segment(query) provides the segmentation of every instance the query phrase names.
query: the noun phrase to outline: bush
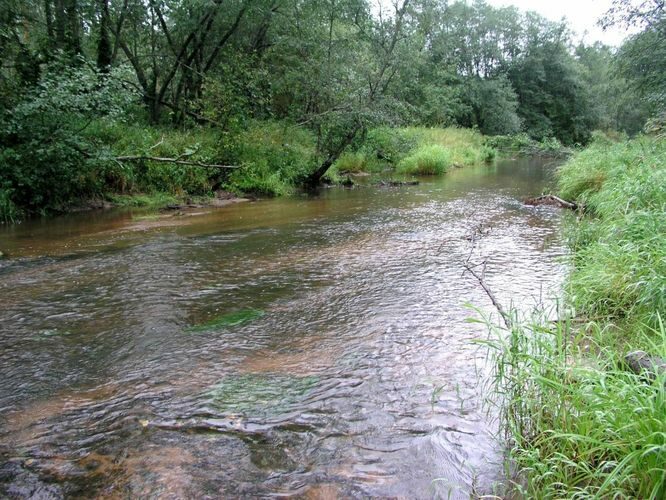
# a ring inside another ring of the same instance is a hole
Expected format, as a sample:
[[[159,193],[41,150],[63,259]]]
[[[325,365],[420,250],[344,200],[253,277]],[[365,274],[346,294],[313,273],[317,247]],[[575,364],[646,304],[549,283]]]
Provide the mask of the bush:
[[[21,212],[12,200],[11,194],[8,190],[0,189],[0,223],[12,223],[17,221],[21,217]]]
[[[379,127],[369,131],[362,146],[379,160],[395,165],[407,155],[411,151],[418,146],[418,139],[412,135],[407,133],[407,129],[383,127]]]
[[[23,99],[10,109],[0,115],[0,183],[13,206],[32,213],[62,209],[77,198],[99,193],[103,187],[103,179],[99,174],[99,160],[89,153],[89,145],[82,133],[94,116],[104,116],[111,120],[117,120],[123,114],[131,95],[123,89],[118,79],[113,74],[104,77],[85,66],[74,68],[61,66],[56,62],[49,68],[37,86],[26,93]]]
[[[436,175],[443,174],[451,166],[451,154],[447,149],[439,145],[431,145],[427,146],[422,146],[399,163],[397,169],[398,172],[416,175]]]

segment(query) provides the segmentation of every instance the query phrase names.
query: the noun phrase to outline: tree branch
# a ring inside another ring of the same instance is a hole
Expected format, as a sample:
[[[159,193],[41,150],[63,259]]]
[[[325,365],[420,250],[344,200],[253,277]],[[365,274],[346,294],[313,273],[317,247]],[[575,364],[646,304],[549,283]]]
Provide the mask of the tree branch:
[[[139,155],[137,156],[124,156],[114,157],[113,160],[120,162],[145,161],[149,161],[169,163],[180,165],[195,166],[207,168],[230,169],[235,169],[240,168],[240,166],[232,165],[213,164],[190,160],[184,160],[177,158],[170,158]]]

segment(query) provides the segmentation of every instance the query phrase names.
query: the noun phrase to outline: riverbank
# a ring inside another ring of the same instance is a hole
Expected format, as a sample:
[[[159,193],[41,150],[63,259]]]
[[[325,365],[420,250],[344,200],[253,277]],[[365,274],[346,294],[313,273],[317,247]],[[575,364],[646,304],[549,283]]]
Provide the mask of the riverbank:
[[[570,498],[574,496],[604,498],[663,498],[666,493],[666,439],[663,431],[666,420],[665,375],[633,374],[625,364],[625,354],[639,349],[666,358],[666,189],[666,141],[642,136],[629,142],[598,141],[575,156],[559,170],[559,195],[584,207],[584,216],[571,220],[567,229],[572,256],[564,306],[556,312],[561,321],[553,322],[554,313],[540,311],[526,320],[516,320],[510,332],[500,332],[490,346],[496,361],[495,388],[503,400],[502,423],[511,450],[510,457],[514,480],[512,488],[532,498]]]
[[[95,208],[130,205],[159,207],[183,202],[191,198],[211,200],[220,189],[239,197],[269,197],[287,195],[299,189],[322,159],[318,153],[317,139],[311,131],[284,122],[270,121],[253,122],[242,131],[231,135],[221,133],[210,127],[176,129],[100,120],[85,123],[74,145],[48,145],[54,151],[15,151],[0,158],[0,223],[15,222],[33,215],[46,215]],[[369,174],[384,180],[399,176],[442,174],[452,168],[492,162],[498,156],[517,156],[537,153],[550,155],[566,150],[555,139],[539,143],[524,136],[488,138],[472,128],[378,127],[361,134],[332,165],[322,180],[330,185],[344,183],[353,174]]]

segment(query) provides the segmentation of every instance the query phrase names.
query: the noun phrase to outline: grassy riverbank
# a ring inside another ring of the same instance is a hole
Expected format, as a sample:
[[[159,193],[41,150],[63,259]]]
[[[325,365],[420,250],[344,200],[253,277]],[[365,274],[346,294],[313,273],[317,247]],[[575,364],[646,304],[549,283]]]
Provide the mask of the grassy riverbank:
[[[666,375],[651,378],[630,373],[623,362],[624,354],[639,348],[666,359],[666,141],[644,137],[627,142],[598,141],[575,156],[559,170],[560,195],[585,206],[585,216],[571,221],[567,229],[572,250],[571,272],[566,287],[566,305],[558,315],[574,319],[555,322],[547,321],[543,312],[523,321],[517,320],[511,332],[499,332],[490,344],[496,360],[495,385],[503,401],[502,421],[511,449],[512,476],[517,490],[533,498],[663,498],[666,494]]]
[[[218,190],[229,191],[238,195],[277,196],[288,194],[301,186],[323,159],[318,152],[316,136],[309,130],[283,122],[265,121],[250,123],[244,130],[231,135],[220,133],[210,126],[181,129],[156,127],[112,121],[96,120],[82,125],[80,135],[67,142],[46,144],[40,149],[17,147],[0,153],[0,222],[12,222],[29,215],[56,213],[86,206],[86,200],[92,199],[111,205],[160,205],[160,200],[170,203],[180,199],[211,196]],[[478,131],[458,128],[437,129],[420,127],[400,128],[380,127],[360,135],[329,171],[325,180],[332,183],[340,182],[347,174],[364,172],[390,176],[395,172],[406,174],[441,174],[453,167],[480,163],[494,159],[495,151]],[[163,159],[175,159],[181,163],[171,162]]]

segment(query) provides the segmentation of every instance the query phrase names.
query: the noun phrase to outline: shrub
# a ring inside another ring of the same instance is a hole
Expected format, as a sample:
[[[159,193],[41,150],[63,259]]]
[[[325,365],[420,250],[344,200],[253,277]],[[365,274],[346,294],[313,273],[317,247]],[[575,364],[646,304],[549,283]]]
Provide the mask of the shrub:
[[[84,65],[74,68],[60,65],[56,62],[47,71],[36,87],[27,92],[22,99],[12,109],[0,114],[0,184],[8,195],[10,203],[28,212],[42,212],[60,209],[79,197],[99,193],[103,186],[103,179],[98,175],[99,160],[89,153],[89,145],[82,133],[94,116],[103,116],[112,121],[122,116],[131,96],[121,85],[114,74],[103,77]]]
[[[0,223],[11,223],[15,222],[20,218],[21,214],[20,210],[15,204],[12,200],[9,190],[0,189]]]
[[[369,131],[362,146],[378,159],[395,165],[407,155],[411,151],[418,146],[418,139],[412,135],[407,134],[406,129],[383,127],[379,127]]]
[[[439,145],[430,145],[428,146],[422,146],[413,153],[401,161],[398,165],[397,172],[418,175],[436,175],[444,173],[451,166],[451,154],[447,149]]]

